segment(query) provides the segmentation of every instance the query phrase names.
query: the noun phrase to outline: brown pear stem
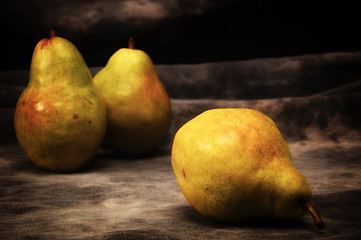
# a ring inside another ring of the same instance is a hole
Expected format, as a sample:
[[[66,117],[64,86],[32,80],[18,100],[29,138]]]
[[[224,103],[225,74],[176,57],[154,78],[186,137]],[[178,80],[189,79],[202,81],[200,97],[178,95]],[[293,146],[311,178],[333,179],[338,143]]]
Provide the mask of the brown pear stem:
[[[129,49],[135,49],[134,41],[135,40],[131,37],[128,42],[128,45]]]
[[[50,38],[52,38],[56,37],[56,33],[53,27],[52,29],[51,27],[50,32]]]
[[[310,202],[302,201],[300,203],[301,207],[305,209],[306,211],[310,212],[313,219],[317,228],[322,229],[326,226],[325,225],[320,215],[315,208]]]

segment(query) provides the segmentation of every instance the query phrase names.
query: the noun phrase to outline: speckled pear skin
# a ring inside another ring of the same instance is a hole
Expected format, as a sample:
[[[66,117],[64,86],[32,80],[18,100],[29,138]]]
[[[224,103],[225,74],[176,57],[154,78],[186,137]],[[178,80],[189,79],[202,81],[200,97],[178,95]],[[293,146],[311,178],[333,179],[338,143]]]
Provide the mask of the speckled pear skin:
[[[264,114],[258,111],[244,108],[236,109],[213,109],[204,112],[188,122],[179,129],[175,136],[172,149],[172,166],[182,193],[188,201],[199,213],[214,220],[228,222],[236,222],[256,218],[267,218],[296,219],[302,217],[306,211],[298,205],[300,200],[308,201],[311,197],[311,189],[306,179],[294,166],[291,157],[290,151],[286,142],[274,122]]]
[[[105,108],[96,91],[88,68],[77,48],[69,41],[63,38],[54,36],[43,39],[36,45],[31,62],[30,77],[28,85],[19,98],[15,111],[14,122],[17,139],[31,160],[39,167],[56,172],[69,172],[77,170],[87,164],[93,157],[103,140],[106,129],[106,113]]]
[[[170,123],[171,108],[168,93],[159,79],[151,58],[144,51],[131,48],[122,48],[112,55],[105,67],[94,76],[93,81],[107,109],[108,129],[104,141],[103,148],[120,152],[125,154],[134,156],[146,153],[154,147],[162,138],[165,134]]]

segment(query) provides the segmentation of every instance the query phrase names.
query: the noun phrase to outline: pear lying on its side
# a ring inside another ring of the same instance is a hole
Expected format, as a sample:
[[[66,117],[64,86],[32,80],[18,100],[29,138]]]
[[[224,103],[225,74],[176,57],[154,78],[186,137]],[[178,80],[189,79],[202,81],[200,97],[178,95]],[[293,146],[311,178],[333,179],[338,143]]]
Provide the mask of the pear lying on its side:
[[[105,149],[109,149],[132,155],[137,155],[145,153],[154,147],[161,139],[165,134],[170,122],[170,101],[167,93],[157,74],[151,58],[143,51],[134,49],[134,44],[131,38],[129,44],[129,48],[122,48],[112,55],[105,67],[94,76],[93,81],[106,107],[107,113],[108,127],[103,146]]]
[[[323,228],[323,222],[310,203],[311,189],[306,179],[295,167],[292,161],[290,151],[286,142],[274,122],[264,114],[255,110],[242,108],[238,109],[217,109],[209,110],[195,117],[180,128],[175,136],[172,149],[172,166],[182,192],[187,200],[198,212],[205,216],[218,221],[235,222],[255,218],[267,218],[296,219],[302,217],[305,213],[305,209],[311,210],[318,227]]]
[[[15,113],[14,122],[16,134],[19,142],[31,160],[38,166],[55,172],[67,172],[76,170],[87,164],[100,146],[104,137],[106,129],[106,115],[105,108],[99,97],[93,84],[90,72],[77,48],[66,39],[58,37],[53,33],[50,39],[46,38],[41,40],[36,46],[32,58],[29,83],[18,100]]]

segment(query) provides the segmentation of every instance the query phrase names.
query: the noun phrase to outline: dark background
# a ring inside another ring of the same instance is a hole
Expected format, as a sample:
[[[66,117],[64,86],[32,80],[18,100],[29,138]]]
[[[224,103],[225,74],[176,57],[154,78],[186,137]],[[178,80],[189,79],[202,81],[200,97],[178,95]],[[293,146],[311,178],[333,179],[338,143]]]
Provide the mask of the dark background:
[[[342,51],[357,51],[361,49],[361,38],[358,32],[361,15],[355,1],[336,1],[242,0],[214,0],[210,1],[200,0],[155,0],[117,1],[109,0],[101,1],[87,0],[81,1],[9,0],[2,3],[1,12],[2,49],[1,70],[29,69],[33,49],[38,41],[47,36],[51,27],[56,28],[57,34],[73,42],[80,50],[89,66],[103,66],[116,50],[127,45],[128,37],[133,36],[136,41],[136,47],[147,52],[156,64],[170,64],[211,62],[285,56]]]

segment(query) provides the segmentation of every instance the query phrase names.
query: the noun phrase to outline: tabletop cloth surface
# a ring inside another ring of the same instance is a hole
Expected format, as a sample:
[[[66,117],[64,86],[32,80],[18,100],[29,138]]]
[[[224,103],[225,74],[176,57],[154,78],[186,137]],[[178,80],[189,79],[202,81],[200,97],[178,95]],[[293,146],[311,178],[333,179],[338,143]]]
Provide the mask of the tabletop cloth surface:
[[[17,99],[28,82],[28,71],[4,71],[0,73],[0,233],[1,239],[297,239],[360,239],[361,228],[361,52],[337,52],[322,54],[225,62],[181,65],[156,65],[157,71],[171,98],[172,118],[170,126],[164,139],[148,154],[135,158],[130,158],[114,152],[99,150],[90,164],[82,170],[73,173],[59,174],[37,168],[29,159],[17,142],[13,128],[13,115]],[[181,193],[171,166],[171,148],[174,135],[183,124],[205,110],[226,107],[245,107],[262,111],[273,119],[289,144],[295,166],[303,173],[310,183],[313,193],[312,201],[322,215],[326,228],[322,230],[316,229],[309,214],[296,221],[267,220],[256,220],[233,224],[215,222],[201,216],[190,206]],[[94,75],[100,67],[90,69]]]

